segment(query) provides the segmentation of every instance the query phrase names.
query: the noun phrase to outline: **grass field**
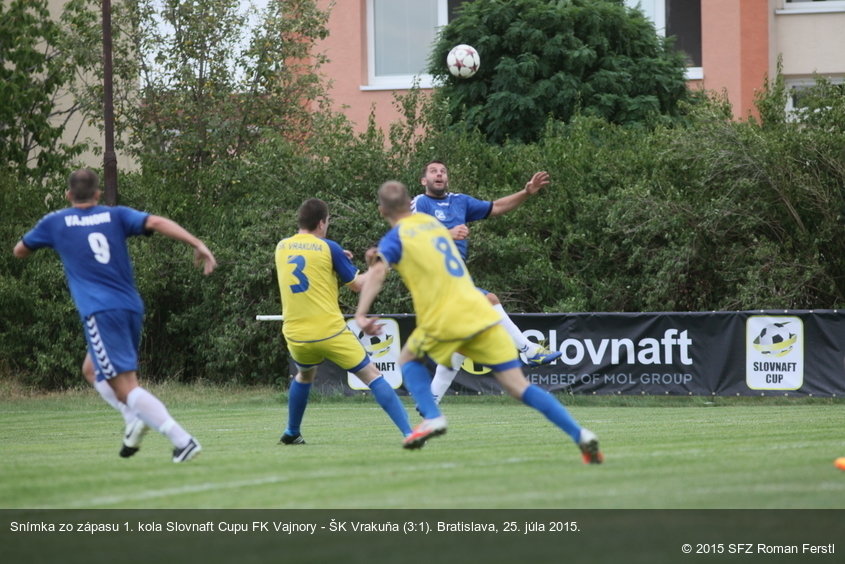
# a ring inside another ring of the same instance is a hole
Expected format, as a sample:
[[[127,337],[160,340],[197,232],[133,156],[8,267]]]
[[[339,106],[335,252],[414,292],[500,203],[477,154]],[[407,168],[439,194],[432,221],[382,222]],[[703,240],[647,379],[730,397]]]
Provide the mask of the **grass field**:
[[[371,398],[318,398],[309,405],[303,426],[306,446],[285,447],[276,445],[287,412],[282,392],[268,388],[237,389],[167,384],[150,388],[166,402],[173,415],[203,444],[203,454],[188,464],[172,464],[169,441],[154,432],[148,435],[139,454],[129,460],[118,457],[123,421],[91,389],[45,395],[25,393],[0,386],[0,508],[103,509],[117,508],[454,509],[581,509],[845,509],[845,473],[833,467],[833,459],[845,455],[845,407],[841,400],[698,398],[564,398],[574,416],[599,435],[607,461],[601,466],[583,466],[576,446],[538,413],[508,398],[450,397],[442,404],[450,423],[449,433],[418,451],[403,451],[399,434]]]

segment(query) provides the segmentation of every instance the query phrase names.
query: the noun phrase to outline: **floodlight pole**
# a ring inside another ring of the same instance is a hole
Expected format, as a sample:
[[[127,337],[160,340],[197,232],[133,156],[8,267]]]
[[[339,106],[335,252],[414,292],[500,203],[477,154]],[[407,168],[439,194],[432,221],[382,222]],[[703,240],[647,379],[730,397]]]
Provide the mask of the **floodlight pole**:
[[[111,12],[110,0],[102,0],[103,64],[103,94],[105,143],[104,158],[104,195],[106,205],[113,206],[117,204],[118,195],[117,190],[117,161],[114,149],[114,122],[113,97],[112,48]]]

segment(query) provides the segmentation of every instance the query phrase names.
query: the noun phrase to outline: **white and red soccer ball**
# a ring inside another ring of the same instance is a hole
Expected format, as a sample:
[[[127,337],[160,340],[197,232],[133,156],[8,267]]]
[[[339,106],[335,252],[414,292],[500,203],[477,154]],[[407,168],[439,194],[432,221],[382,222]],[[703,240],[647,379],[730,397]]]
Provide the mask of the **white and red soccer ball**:
[[[447,67],[452,75],[459,78],[468,78],[474,75],[478,70],[480,66],[480,57],[477,50],[472,46],[464,44],[460,44],[452,48],[448,54],[446,59]]]

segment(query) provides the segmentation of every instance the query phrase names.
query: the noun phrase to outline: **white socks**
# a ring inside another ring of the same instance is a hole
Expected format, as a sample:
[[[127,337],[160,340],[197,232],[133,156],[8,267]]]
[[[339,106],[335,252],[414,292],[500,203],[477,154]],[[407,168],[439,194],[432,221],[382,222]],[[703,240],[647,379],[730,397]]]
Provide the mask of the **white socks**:
[[[451,359],[451,366],[437,365],[431,385],[431,391],[436,403],[439,404],[442,398],[448,390],[457,374],[462,364],[466,357],[458,353],[454,353]]]
[[[188,444],[191,437],[170,415],[166,407],[160,400],[143,388],[137,387],[127,395],[127,405],[143,421],[149,426],[167,437],[176,448],[181,448]]]
[[[505,311],[501,303],[493,306],[494,309],[499,312],[502,318],[502,324],[509,334],[514,342],[519,352],[527,354],[530,351],[535,351],[538,347],[538,345],[526,339],[522,332],[513,322]]]
[[[95,389],[108,404],[121,413],[126,425],[132,423],[138,416],[129,409],[127,405],[119,401],[114,391],[106,380],[95,380],[93,386]]]
[[[436,403],[439,404],[442,398],[448,390],[457,374],[463,362],[466,357],[456,352],[452,358],[452,362],[450,367],[437,364],[431,387],[431,391]],[[501,323],[511,337],[519,352],[531,356],[536,353],[540,346],[528,340],[510,318],[500,303],[492,307],[499,312],[502,320]]]

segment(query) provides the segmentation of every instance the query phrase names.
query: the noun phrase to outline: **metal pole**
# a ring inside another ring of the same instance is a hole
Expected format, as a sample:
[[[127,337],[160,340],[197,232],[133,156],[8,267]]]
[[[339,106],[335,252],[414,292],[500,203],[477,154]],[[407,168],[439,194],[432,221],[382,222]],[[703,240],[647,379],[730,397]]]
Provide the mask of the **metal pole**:
[[[114,149],[114,122],[113,99],[112,50],[111,9],[110,0],[102,0],[103,63],[104,80],[103,89],[104,117],[105,149],[104,154],[104,193],[106,205],[113,206],[117,204],[118,195],[117,190],[117,161]]]

